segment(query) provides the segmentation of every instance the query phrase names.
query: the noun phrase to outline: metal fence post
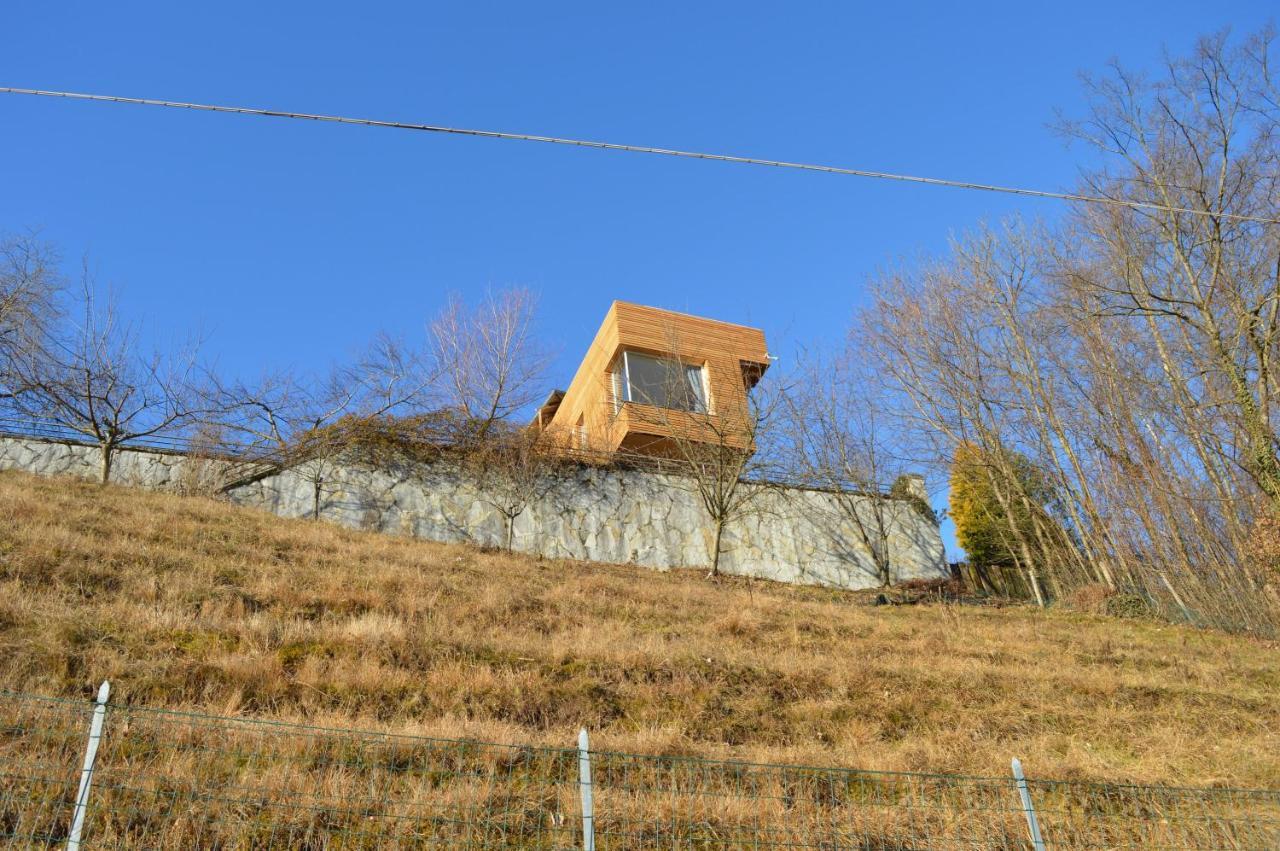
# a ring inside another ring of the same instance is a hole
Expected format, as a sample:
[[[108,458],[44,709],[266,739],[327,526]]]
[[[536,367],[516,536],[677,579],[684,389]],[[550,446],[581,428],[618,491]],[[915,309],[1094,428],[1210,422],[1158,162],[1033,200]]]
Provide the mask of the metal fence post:
[[[586,728],[581,728],[578,740],[579,756],[579,779],[582,813],[583,847],[584,851],[595,851],[592,784],[591,767],[588,734]]]
[[[100,686],[92,719],[88,741],[67,844],[67,851],[78,851],[81,845],[81,838],[87,807],[96,757],[101,739],[110,687],[108,681],[104,681]]]
[[[1046,846],[1041,833],[1026,779],[1019,759],[1014,758],[1011,763],[1013,775],[1016,783],[1030,832],[1034,851],[1045,851]]]

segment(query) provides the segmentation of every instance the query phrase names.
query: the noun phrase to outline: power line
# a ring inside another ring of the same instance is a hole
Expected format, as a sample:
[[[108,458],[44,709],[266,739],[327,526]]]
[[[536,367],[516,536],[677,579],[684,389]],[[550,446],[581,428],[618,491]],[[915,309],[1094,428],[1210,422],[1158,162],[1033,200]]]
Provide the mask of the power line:
[[[212,112],[307,120],[488,138],[535,142],[618,151],[809,171],[1058,200],[1215,217],[1222,219],[1280,225],[1280,219],[1164,205],[1155,203],[947,179],[824,165],[597,141],[489,130],[252,108],[106,95],[6,87],[0,87],[0,93],[16,94],[208,111]]]

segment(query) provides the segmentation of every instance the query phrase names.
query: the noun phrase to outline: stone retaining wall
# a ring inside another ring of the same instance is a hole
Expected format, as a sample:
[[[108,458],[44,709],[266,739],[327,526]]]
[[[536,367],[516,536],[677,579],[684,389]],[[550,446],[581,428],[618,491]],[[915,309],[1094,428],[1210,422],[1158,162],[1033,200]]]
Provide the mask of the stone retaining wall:
[[[673,475],[639,470],[619,470],[580,466],[556,477],[512,525],[515,550],[546,557],[633,564],[659,569],[708,566],[711,528],[695,495]],[[353,466],[338,466],[319,476],[305,464],[227,489],[224,496],[238,504],[266,509],[284,517],[310,517],[317,506],[315,480],[321,478],[319,517],[342,525],[447,542],[466,541],[493,547],[505,544],[506,520],[467,477],[445,462],[400,475]],[[855,589],[879,585],[872,560],[832,493],[795,488],[767,490],[754,501],[752,513],[726,530],[721,566],[723,572],[780,581]],[[231,463],[151,450],[123,450],[114,463],[113,482],[169,490],[198,490],[230,473]],[[948,575],[939,528],[905,501],[889,500],[890,552],[894,582],[915,578],[943,578]],[[95,447],[40,439],[0,438],[0,468],[93,479],[99,474],[99,453]],[[859,510],[869,512],[872,498],[860,496]]]

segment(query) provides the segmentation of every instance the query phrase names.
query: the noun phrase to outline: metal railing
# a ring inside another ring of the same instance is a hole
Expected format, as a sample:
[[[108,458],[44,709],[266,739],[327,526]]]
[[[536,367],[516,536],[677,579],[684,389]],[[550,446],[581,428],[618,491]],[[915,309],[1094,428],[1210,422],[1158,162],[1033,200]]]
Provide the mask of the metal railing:
[[[340,848],[725,849],[1081,849],[1272,849],[1280,847],[1280,791],[1133,786],[1029,779],[976,777],[760,764],[589,750],[584,730],[577,747],[538,747],[338,729],[111,704],[61,699],[0,691],[0,844],[19,847],[119,848]],[[103,717],[95,756],[90,742],[95,712]],[[72,832],[77,813],[84,815],[78,840]]]
[[[249,464],[271,464],[284,468],[303,462],[307,457],[304,445],[296,455],[277,447],[226,441],[211,444],[200,438],[174,433],[130,439],[119,447],[128,450],[204,455]],[[624,468],[678,476],[688,474],[688,460],[620,449],[608,451],[557,444],[550,455],[569,463],[598,468]],[[81,445],[96,445],[90,436],[55,420],[0,416],[0,437],[31,439]],[[888,499],[893,499],[886,489],[870,491],[855,483],[848,483],[843,487],[835,487],[829,482],[808,481],[798,477],[757,472],[743,480],[756,485],[812,491],[841,493]],[[444,452],[450,449],[450,436],[444,431],[433,441],[419,436],[415,441]]]
[[[75,444],[93,444],[90,436],[56,420],[50,419],[6,417],[0,415],[0,436],[21,439],[27,438]],[[180,435],[158,434],[131,439],[124,444],[125,448],[153,450],[165,452],[186,453],[193,449],[193,440]],[[234,446],[230,449],[248,449],[248,447]]]

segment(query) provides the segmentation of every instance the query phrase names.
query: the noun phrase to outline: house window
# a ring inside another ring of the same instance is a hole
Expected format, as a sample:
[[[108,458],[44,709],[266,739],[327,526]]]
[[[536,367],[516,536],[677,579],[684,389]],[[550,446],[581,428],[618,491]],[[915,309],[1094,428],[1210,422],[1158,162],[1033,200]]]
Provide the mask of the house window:
[[[701,365],[688,364],[675,359],[657,357],[624,350],[614,375],[615,402],[618,406],[623,402],[634,402],[663,408],[701,413],[708,412],[705,370]]]

